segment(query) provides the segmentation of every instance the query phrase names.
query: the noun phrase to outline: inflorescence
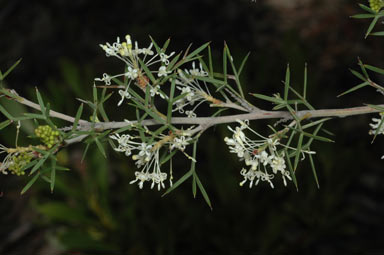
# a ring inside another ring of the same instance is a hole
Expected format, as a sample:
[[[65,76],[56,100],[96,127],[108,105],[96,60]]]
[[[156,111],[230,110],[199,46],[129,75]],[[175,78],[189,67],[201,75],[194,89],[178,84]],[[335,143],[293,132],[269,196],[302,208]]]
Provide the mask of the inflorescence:
[[[244,180],[240,182],[240,186],[243,186],[249,180],[249,187],[256,186],[260,181],[268,182],[273,189],[274,187],[272,180],[276,174],[281,175],[284,185],[287,186],[287,180],[291,181],[292,179],[289,170],[286,169],[285,155],[284,150],[278,148],[281,147],[291,150],[295,150],[296,149],[280,143],[280,138],[276,135],[269,137],[264,137],[248,126],[249,121],[242,121],[238,120],[239,126],[234,129],[227,127],[233,133],[232,138],[225,137],[224,141],[228,146],[231,153],[235,153],[241,161],[244,161],[247,168],[243,168],[239,173],[243,176]],[[244,132],[246,129],[258,137],[258,140],[253,140],[247,137]],[[316,152],[310,151],[302,151],[303,156],[307,153],[313,154]]]

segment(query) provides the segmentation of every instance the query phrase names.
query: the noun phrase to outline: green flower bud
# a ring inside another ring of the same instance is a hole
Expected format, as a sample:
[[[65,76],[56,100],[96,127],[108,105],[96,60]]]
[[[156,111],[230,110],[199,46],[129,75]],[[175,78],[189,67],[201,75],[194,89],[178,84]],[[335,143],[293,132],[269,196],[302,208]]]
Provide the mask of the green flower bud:
[[[379,12],[382,7],[383,9],[384,5],[384,1],[382,0],[369,0],[369,2],[370,8],[376,12]]]

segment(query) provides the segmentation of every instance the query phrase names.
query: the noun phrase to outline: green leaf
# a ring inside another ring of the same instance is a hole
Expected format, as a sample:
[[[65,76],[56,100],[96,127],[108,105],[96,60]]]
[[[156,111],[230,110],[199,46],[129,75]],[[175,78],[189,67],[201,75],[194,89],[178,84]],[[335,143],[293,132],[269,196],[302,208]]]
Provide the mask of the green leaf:
[[[152,73],[148,68],[144,62],[139,58],[138,59],[141,66],[145,72],[147,76],[148,76],[151,81],[153,86],[157,83],[155,78]]]
[[[311,110],[315,110],[315,109],[312,105],[308,103],[304,96],[302,96],[295,90],[291,87],[290,88],[290,89],[294,94],[300,98],[300,100],[294,100],[293,101],[294,105],[295,104],[300,103],[304,104],[307,108]],[[287,100],[289,104],[291,103],[289,102],[293,100]]]
[[[362,19],[372,18],[376,16],[375,14],[357,14],[352,16],[351,17],[351,18]]]
[[[208,60],[209,72],[209,76],[212,77],[213,77],[213,63],[211,49],[209,44],[208,49]]]
[[[370,25],[368,28],[367,32],[366,33],[365,38],[367,38],[369,34],[370,34],[374,27],[380,17],[381,16],[375,16]]]
[[[160,161],[160,165],[161,165],[167,162],[168,161],[176,154],[177,150],[173,150],[173,151],[167,154],[167,156]]]
[[[28,113],[24,113],[25,116],[33,119],[46,119],[44,115],[40,114]]]
[[[367,106],[368,106],[381,112],[384,112],[384,107],[383,107],[376,105],[367,104]]]
[[[360,7],[364,10],[373,14],[376,14],[376,12],[367,6],[362,4],[359,4]]]
[[[290,84],[290,71],[289,64],[287,64],[285,79],[284,86],[284,100],[286,101],[288,100],[288,96]]]
[[[198,48],[188,55],[186,57],[187,60],[191,60],[191,58],[192,58],[198,54],[206,48],[210,43],[211,42],[208,42],[204,44]]]
[[[113,93],[109,93],[106,97],[105,95],[106,91],[106,88],[103,88],[101,99],[98,105],[98,109],[102,117],[105,122],[109,122],[109,119],[105,111],[104,106],[105,101],[108,100]]]
[[[250,54],[250,53],[249,51],[242,61],[238,71],[239,77],[247,60]]]
[[[207,193],[201,182],[196,173],[197,172],[193,172],[194,178],[200,191],[202,194],[206,202],[212,211],[212,208],[213,210],[211,202]]]
[[[77,129],[78,123],[81,117],[83,109],[83,102],[79,107],[76,114],[74,123],[73,124],[72,131],[75,131]]]
[[[12,72],[14,68],[16,68],[17,65],[21,62],[22,58],[21,58],[15,62],[5,73],[1,75],[0,80],[1,81],[5,79],[10,73],[11,72]]]
[[[46,119],[47,124],[50,126],[51,126],[52,129],[55,129],[55,125],[53,123],[50,119],[50,114],[49,116],[50,110],[50,103],[47,103],[46,108],[44,113],[43,113]]]
[[[38,159],[34,159],[34,160],[28,163],[21,168],[21,170],[26,170],[35,165],[38,161]]]
[[[305,129],[310,127],[315,126],[326,121],[330,120],[332,118],[325,118],[318,120],[314,121],[302,126],[302,129]]]
[[[56,166],[56,170],[61,171],[70,171],[70,169],[69,168],[57,165]]]
[[[116,133],[120,133],[131,130],[132,129],[132,125],[128,123],[127,122],[127,126],[120,128],[113,132]]]
[[[227,52],[226,47],[224,44],[223,55],[223,72],[224,84],[227,84]]]
[[[0,123],[0,130],[4,129],[6,127],[12,123],[12,121],[8,119],[9,120],[6,120]]]
[[[271,102],[277,104],[285,104],[285,101],[283,99],[274,97],[267,96],[260,94],[255,93],[251,93],[251,95],[257,98]]]
[[[151,134],[151,139],[149,139],[148,144],[152,144],[156,137],[157,137],[167,129],[169,128],[168,125],[164,125],[160,127],[157,130]]]
[[[171,88],[169,97],[168,101],[167,118],[167,123],[171,124],[172,115],[172,111],[174,100],[173,101],[175,90],[175,85],[176,79],[172,79],[171,86]]]
[[[368,81],[366,80],[369,79],[369,76],[365,68],[365,67],[360,58],[358,58],[358,63],[361,69],[361,70],[363,73],[365,77],[364,81]]]
[[[87,144],[86,142],[86,146],[83,153],[82,157],[81,162],[83,162],[87,153],[90,146],[90,145],[89,141]]]
[[[145,107],[148,108],[149,106],[150,101],[151,99],[150,86],[146,86],[145,89]]]
[[[190,170],[185,174],[181,177],[181,178],[170,187],[167,190],[162,196],[164,196],[168,194],[179,186],[189,178],[193,173],[193,172],[194,171]]]
[[[0,105],[0,112],[1,112],[10,120],[14,120],[14,117],[10,115],[2,105]]]
[[[295,174],[294,170],[293,170],[291,162],[289,156],[288,158],[288,153],[286,148],[283,150],[285,151],[286,159],[292,180],[295,186],[297,191],[298,191],[298,185]]]
[[[362,81],[366,81],[368,80],[364,77],[358,72],[352,69],[349,69],[352,73],[353,74],[358,78],[362,80]]]
[[[163,51],[165,52],[170,42],[170,38],[168,38],[164,44],[162,48]]]
[[[296,124],[297,124],[300,130],[298,131],[301,132],[301,126],[300,122],[301,120],[297,115],[295,110],[288,104],[286,104],[286,107],[290,113],[292,117],[296,120]]]
[[[37,87],[35,88],[38,102],[40,106],[40,111],[41,109],[42,114],[45,114],[45,108],[43,100],[40,93],[37,88]]]
[[[384,69],[369,65],[364,65],[366,68],[372,71],[377,73],[382,74],[384,75]]]
[[[189,171],[185,174],[176,182],[170,187],[167,190],[162,196],[164,196],[169,193],[175,189],[188,179],[195,171],[195,166],[196,162],[192,160],[191,163],[191,167]],[[193,158],[196,158],[196,153],[197,143],[197,139],[194,143],[193,152]]]
[[[167,68],[169,71],[173,71],[174,69],[175,64],[176,64],[179,59],[181,54],[180,53],[176,55],[169,63]]]
[[[97,87],[95,86],[93,86],[92,89],[93,97],[93,101],[94,105],[97,105],[98,99]]]
[[[241,98],[244,98],[244,95],[240,81],[239,75],[238,72],[235,67],[233,60],[233,58],[230,52],[229,48],[227,44],[225,44],[225,48],[227,51],[227,58],[228,58],[232,68],[233,73],[234,73],[236,85],[237,85],[237,88],[241,96]]]
[[[342,96],[357,90],[366,86],[370,85],[369,82],[364,82],[360,84],[355,86],[352,88],[342,93],[337,96],[338,97]]]
[[[377,32],[371,33],[371,35],[376,36],[384,36],[384,31],[379,31],[381,32]]]
[[[52,160],[51,163],[51,170],[50,185],[51,193],[53,193],[54,188],[55,184],[56,174],[56,160]]]
[[[307,89],[307,63],[305,63],[304,76],[303,91],[303,96],[302,96],[304,100],[306,99]]]
[[[304,135],[302,134],[304,133],[300,133],[299,139],[298,141],[297,148],[295,154],[294,167],[293,166],[294,171],[296,171],[299,161],[301,154],[302,144]]]
[[[46,153],[34,166],[31,170],[29,175],[31,175],[39,169],[44,163],[48,158],[49,157],[49,153]]]
[[[157,114],[150,109],[144,106],[134,98],[132,98],[132,102],[133,101],[135,102],[137,107],[143,110],[149,115],[157,121],[162,124],[166,124],[166,121]]]
[[[98,137],[94,137],[96,138],[94,140],[98,148],[102,155],[106,158],[106,154],[105,150],[103,146],[99,140]]]
[[[21,192],[21,195],[25,193],[36,181],[40,175],[39,171],[38,173],[36,173],[34,177],[25,185]]]
[[[196,180],[195,175],[193,175],[192,184],[192,193],[194,198],[196,198],[197,188],[196,184]]]
[[[299,132],[305,136],[312,138],[316,140],[322,141],[325,142],[334,142],[334,141],[328,138],[320,136],[314,135],[313,134],[298,130],[292,127],[288,127],[288,128],[296,131]]]
[[[311,154],[307,155],[309,156],[309,158],[311,166],[312,171],[316,184],[319,190],[320,187],[316,171],[314,162],[313,161],[312,155]]]
[[[216,86],[217,88],[218,86],[219,85],[226,85],[226,83],[220,80],[209,77],[197,76],[193,76],[193,78],[209,83],[211,83],[211,84]]]

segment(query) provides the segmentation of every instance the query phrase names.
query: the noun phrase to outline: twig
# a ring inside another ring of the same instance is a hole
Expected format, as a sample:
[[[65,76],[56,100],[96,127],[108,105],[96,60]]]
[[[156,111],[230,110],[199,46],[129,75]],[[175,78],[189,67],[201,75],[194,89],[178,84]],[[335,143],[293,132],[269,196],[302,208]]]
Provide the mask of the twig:
[[[197,125],[197,127],[189,131],[191,135],[204,130],[216,125],[236,122],[238,120],[248,120],[271,119],[284,119],[288,120],[293,118],[288,111],[266,111],[258,109],[249,113],[225,116],[213,117],[199,117],[195,118],[181,117],[173,117],[170,124],[177,125]],[[361,107],[357,107],[336,109],[304,110],[296,112],[297,117],[302,118],[305,114],[307,118],[336,117],[345,117],[349,116],[367,114],[381,112],[378,110],[365,105]],[[78,130],[85,131],[89,131],[93,129],[100,131],[111,129],[116,129],[137,124],[137,121],[107,122],[91,122],[84,120],[79,120],[79,125]],[[61,119],[69,122],[74,123],[75,119],[74,117],[50,110],[49,115],[52,117]],[[22,97],[18,96],[16,101],[32,108],[41,111],[40,105],[32,102]],[[154,119],[146,119],[139,122],[144,126],[160,125],[160,123]],[[72,138],[66,141],[67,144],[79,142],[88,135],[83,135],[78,137]],[[380,107],[384,107],[384,105],[377,105]]]

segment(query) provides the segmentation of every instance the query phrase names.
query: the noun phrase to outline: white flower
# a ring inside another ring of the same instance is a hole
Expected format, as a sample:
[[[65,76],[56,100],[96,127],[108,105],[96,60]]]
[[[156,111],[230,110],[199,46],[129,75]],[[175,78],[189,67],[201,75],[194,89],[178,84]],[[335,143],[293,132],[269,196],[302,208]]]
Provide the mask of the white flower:
[[[150,175],[147,173],[136,171],[135,173],[136,179],[130,182],[130,184],[132,184],[138,181],[139,181],[138,185],[141,190],[143,187],[144,182],[149,180],[150,179]]]
[[[123,135],[115,134],[110,136],[110,138],[111,138],[118,141],[118,147],[113,150],[120,152],[124,152],[126,156],[130,156],[131,154],[132,149],[136,148],[134,147],[133,147],[130,140],[132,138],[128,135]]]
[[[143,48],[141,52],[142,54],[147,55],[153,55],[154,53],[151,49],[153,45],[153,44],[152,42],[148,48]]]
[[[102,81],[106,84],[104,85],[111,85],[111,79],[112,77],[105,73],[103,74],[103,78],[99,79],[101,78],[96,78],[93,80],[98,81]]]
[[[184,112],[186,113],[188,118],[196,118],[197,115],[191,110],[192,111],[188,111]]]
[[[138,167],[143,169],[140,171],[136,171],[135,174],[136,178],[129,183],[132,184],[137,182],[140,189],[142,189],[145,182],[148,181],[152,181],[151,189],[157,184],[158,190],[165,187],[164,182],[167,178],[167,174],[160,171],[160,167],[159,154],[159,148],[154,149],[154,143],[150,144],[143,142],[139,143],[134,141],[135,138],[128,135],[113,134],[108,137],[118,142],[118,147],[113,149],[116,151],[124,152],[126,156],[130,156],[134,150],[136,153],[131,158],[136,161],[135,163]],[[183,141],[179,141],[181,148],[184,144]],[[170,181],[170,182],[172,186],[172,182]]]
[[[184,151],[184,150],[189,143],[187,142],[191,140],[191,138],[186,139],[185,136],[180,136],[179,138],[177,137],[174,138],[171,144],[171,145],[170,149],[172,150],[176,148],[182,151]]]
[[[165,187],[164,181],[167,179],[167,174],[162,172],[161,172],[160,168],[159,155],[159,150],[155,150],[157,151],[153,152],[150,153],[151,157],[149,158],[145,158],[146,163],[142,164],[143,168],[141,172],[137,172],[135,173],[136,177],[136,179],[130,182],[130,184],[134,183],[140,180],[138,184],[140,189],[141,188],[142,188],[145,181],[152,181],[151,188],[152,189],[157,183],[158,190]],[[143,142],[142,147],[143,147],[141,151],[137,156],[142,158],[146,156],[148,152],[148,148],[152,149],[152,146],[149,147],[149,146],[144,143]],[[141,160],[143,159],[138,159]],[[151,173],[149,172],[152,171]]]
[[[264,149],[260,154],[256,155],[257,158],[259,158],[260,162],[261,163],[265,166],[269,164],[272,160],[273,158],[272,154],[271,156],[269,155],[268,154]]]
[[[163,93],[160,92],[160,85],[157,85],[154,87],[151,86],[150,93],[151,97],[155,97],[153,96],[158,95],[163,99],[167,99],[169,97]]]
[[[148,162],[149,162],[152,156],[152,150],[151,152],[152,146],[153,145],[149,145],[143,142],[144,143],[141,143],[137,149],[139,150],[139,153],[135,155],[132,156],[132,159],[136,161],[135,164],[139,167],[143,166]]]
[[[175,54],[175,52],[168,54],[164,52],[159,54],[152,51],[153,43],[152,43],[146,48],[139,48],[137,41],[133,42],[130,35],[126,35],[125,42],[120,42],[120,38],[118,37],[116,42],[112,43],[100,44],[100,47],[105,51],[107,56],[112,56],[122,60],[127,67],[125,72],[114,75],[103,74],[103,78],[96,78],[95,81],[102,81],[107,85],[111,85],[111,80],[115,78],[124,76],[128,82],[127,87],[129,87],[130,82],[136,80],[134,84],[143,89],[147,85],[146,78],[144,74],[145,72],[142,66],[142,62],[152,73],[157,73],[158,77],[166,76],[172,71],[167,71],[166,67],[169,63],[169,58]],[[118,105],[121,105],[125,98],[130,98],[130,96],[126,89],[125,91],[119,91],[119,93],[122,97]],[[151,66],[158,64],[162,64],[160,68],[155,70],[151,70]],[[166,98],[164,95],[160,94],[161,98]]]
[[[171,72],[166,70],[166,66],[161,66],[158,71],[158,77],[167,76],[169,72],[170,74]]]
[[[263,173],[261,171],[260,176],[261,174],[261,179],[262,181],[266,181],[269,182],[269,183],[272,189],[273,187],[274,189],[274,186],[272,182],[271,181],[274,177],[274,175],[272,174],[268,174],[267,172]]]
[[[369,131],[369,134],[373,135],[377,133],[378,134],[384,134],[384,123],[380,126],[380,123],[383,121],[384,114],[383,116],[382,114],[380,119],[376,118],[372,118],[372,121],[375,123],[368,124],[371,126],[372,130]],[[379,125],[380,127],[379,129]]]
[[[243,186],[247,181],[251,182],[249,184],[249,188],[252,188],[253,183],[255,186],[258,185],[258,184],[260,180],[269,182],[271,187],[274,188],[274,186],[272,182],[270,180],[274,178],[273,174],[269,174],[265,172],[262,172],[258,170],[253,170],[251,169],[247,171],[247,170],[243,168],[240,172],[240,173],[244,178],[244,179],[241,183],[240,181],[240,186]],[[256,178],[256,182],[255,180]]]
[[[13,163],[12,158],[13,154],[8,152],[8,148],[1,144],[0,145],[0,154],[4,153],[8,153],[7,154],[3,160],[2,164],[1,162],[0,165],[0,172],[5,175],[9,174],[8,173],[7,170]]]
[[[118,93],[120,94],[121,98],[122,99],[118,102],[118,106],[119,106],[123,103],[124,99],[128,99],[132,97],[131,96],[128,91],[128,86],[127,88],[124,92],[124,90],[119,90]]]
[[[234,130],[229,127],[227,128],[232,131],[234,134],[233,136],[237,143],[240,143],[238,144],[243,145],[243,143],[245,140],[245,135],[243,131],[242,132],[243,128],[241,127],[236,127],[236,129]]]
[[[160,56],[159,54],[161,61],[162,62],[166,65],[170,64],[169,63],[168,57],[169,58],[175,54],[175,52],[173,52],[171,53],[168,55],[167,55],[164,53],[160,53]]]
[[[240,183],[241,187],[245,182],[249,181],[250,188],[253,184],[256,185],[261,181],[269,183],[272,188],[274,187],[272,180],[276,174],[281,174],[285,186],[286,184],[286,180],[292,180],[289,171],[287,171],[284,157],[284,153],[278,152],[278,146],[281,146],[279,139],[274,137],[268,138],[262,136],[248,126],[249,120],[243,121],[238,120],[240,126],[235,128],[227,127],[232,133],[232,138],[226,137],[223,139],[228,146],[231,153],[236,153],[239,159],[243,161],[249,170],[244,168],[239,172],[245,179]],[[259,140],[253,140],[247,137],[244,130],[248,130],[262,139]],[[313,153],[310,151],[305,151],[305,153]],[[272,170],[272,174],[267,172]]]
[[[196,76],[208,76],[208,73],[207,72],[203,70],[202,64],[200,62],[200,69],[195,68],[195,62],[192,62],[192,69],[189,70],[189,73],[186,69],[185,71],[191,75]]]
[[[138,70],[133,68],[129,66],[128,65],[128,70],[125,74],[126,77],[133,80],[137,78],[138,76]]]
[[[270,166],[271,164],[272,169],[275,174],[279,171],[283,173],[285,172],[285,170],[286,166],[285,161],[283,157],[274,157],[272,160]]]
[[[192,116],[191,112],[195,112],[198,107],[205,102],[216,103],[220,101],[212,97],[209,91],[208,86],[204,80],[202,86],[199,80],[197,80],[192,77],[188,77],[184,74],[191,75],[186,69],[184,73],[182,70],[178,69],[177,71],[178,75],[175,81],[177,89],[181,91],[181,95],[185,94],[185,96],[174,102],[175,106],[172,111],[178,111],[183,114],[184,112],[188,115],[184,108],[188,106],[195,106],[187,112]]]

